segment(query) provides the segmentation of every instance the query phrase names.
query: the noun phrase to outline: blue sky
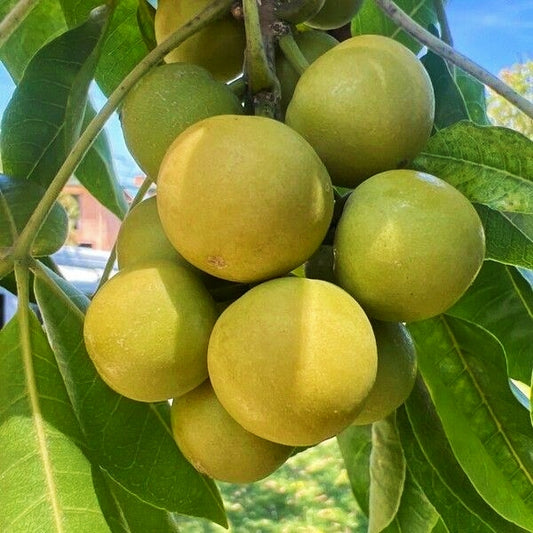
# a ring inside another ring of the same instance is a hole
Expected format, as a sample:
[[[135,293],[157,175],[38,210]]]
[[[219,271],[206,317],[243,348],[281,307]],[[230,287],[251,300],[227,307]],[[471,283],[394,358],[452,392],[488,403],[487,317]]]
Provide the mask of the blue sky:
[[[533,58],[533,0],[448,0],[447,10],[455,48],[494,74],[498,73],[504,67]],[[115,168],[121,180],[127,182],[140,173],[139,169],[126,150],[117,117],[113,117],[108,123],[106,129],[109,136],[114,154]],[[0,115],[2,114],[14,87],[9,77],[0,64]]]

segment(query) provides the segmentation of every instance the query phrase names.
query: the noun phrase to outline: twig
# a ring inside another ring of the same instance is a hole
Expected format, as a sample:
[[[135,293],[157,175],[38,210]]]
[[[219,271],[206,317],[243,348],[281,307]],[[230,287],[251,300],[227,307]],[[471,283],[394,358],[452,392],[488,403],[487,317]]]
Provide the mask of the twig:
[[[430,33],[414,21],[391,0],[374,0],[383,12],[405,31],[431,50],[460,68],[474,77],[500,95],[526,114],[528,117],[533,118],[533,102],[529,101],[515,91],[498,78]]]
[[[0,23],[0,49],[16,30],[21,23],[36,6],[39,0],[19,0],[19,1]]]

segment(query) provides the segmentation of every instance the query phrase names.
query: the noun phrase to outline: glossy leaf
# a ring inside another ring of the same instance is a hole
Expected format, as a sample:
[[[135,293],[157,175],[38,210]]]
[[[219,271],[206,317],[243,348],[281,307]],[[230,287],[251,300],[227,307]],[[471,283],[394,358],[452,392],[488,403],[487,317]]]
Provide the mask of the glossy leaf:
[[[10,178],[0,174],[0,259],[8,255],[11,251],[14,242],[22,230],[44,194],[45,190],[37,184],[23,180]],[[57,251],[64,243],[67,237],[68,227],[68,219],[64,208],[56,202],[44,222],[36,236],[31,249],[32,256],[42,256],[49,255]]]
[[[27,310],[27,318],[23,320],[16,317],[0,331],[0,455],[0,490],[2,505],[0,516],[0,530],[7,533],[40,531],[53,532],[74,531],[82,533],[105,532],[109,529],[100,508],[92,480],[91,465],[84,452],[85,442],[74,414],[51,350],[39,323],[31,311]]]
[[[83,117],[89,85],[95,67],[99,40],[103,33],[107,17],[107,10],[103,8],[93,12],[91,18],[84,24],[62,35],[39,50],[29,64],[2,117],[0,147],[4,171],[14,177],[31,179],[46,187],[55,175],[78,137]]]
[[[501,263],[518,266],[529,269],[533,269],[533,241],[511,222],[511,220],[502,213],[489,208],[478,203],[475,207],[482,221],[485,230],[486,240],[486,252],[485,257]]]
[[[388,417],[372,424],[372,450],[370,456],[370,477],[369,502],[369,533],[377,533],[382,531],[392,522],[398,510],[404,486],[406,467],[401,444],[396,426],[394,413]]]
[[[372,0],[364,0],[363,4],[351,23],[351,31],[352,35],[366,34],[381,34],[396,39],[416,53],[422,49],[422,45],[403,31],[399,29],[397,25],[388,18]],[[395,3],[415,20],[424,27],[426,27],[437,22],[433,1],[429,0],[397,0]]]
[[[426,383],[452,449],[458,461],[477,490],[489,504],[508,520],[526,529],[533,530],[533,433],[527,412],[517,402],[509,389],[504,351],[498,340],[484,329],[463,320],[447,316],[411,324],[409,328],[417,348],[419,368]]]
[[[39,0],[25,19],[21,22],[16,30],[0,49],[0,59],[16,83],[21,79],[24,71],[30,60],[43,45],[65,32],[67,28],[60,5],[58,0]],[[17,2],[17,0],[0,0],[0,21],[4,18]]]
[[[501,211],[533,213],[533,142],[518,132],[506,128],[498,127],[479,126],[471,122],[463,121],[440,131],[430,138],[426,147],[413,162],[416,169],[427,172],[443,179],[457,188],[472,201]]]
[[[155,16],[155,8],[146,0],[139,0],[138,3],[137,16],[137,20],[140,31],[148,50],[152,50],[157,45],[154,26]]]
[[[435,110],[434,129],[439,130],[451,125],[462,120],[468,120],[469,118],[465,102],[463,97],[451,74],[446,61],[439,56],[430,51],[420,59],[430,75],[435,95]]]
[[[113,164],[113,158],[105,131],[102,131],[96,138],[92,147],[78,167],[75,174],[78,179],[97,200],[104,206],[121,219],[124,217],[127,210],[127,204],[123,190],[120,185]],[[89,103],[84,117],[83,128],[85,128],[95,115],[95,111]]]
[[[398,510],[392,522],[384,531],[384,533],[431,533],[440,517],[423,492],[414,480],[409,471],[407,471],[403,490]]]
[[[487,116],[486,111],[486,103],[485,86],[480,82],[459,68],[454,66],[452,73],[455,79],[456,84],[461,92],[464,99],[470,120],[480,125],[491,125],[490,121]]]
[[[490,261],[486,261],[475,281],[456,305],[446,312],[450,315],[480,325],[496,336],[505,349],[509,376],[525,383],[529,381],[533,364],[533,353],[531,348],[533,344],[533,292],[528,283],[516,269]]]
[[[100,505],[113,531],[128,533],[175,533],[179,531],[177,523],[177,516],[164,510],[148,505],[116,482],[106,473],[99,469],[94,469],[95,487],[98,493]]]
[[[91,447],[91,452],[103,469],[118,483],[146,503],[168,511],[202,517],[225,525],[225,515],[217,488],[212,481],[198,473],[184,458],[175,444],[169,426],[169,406],[165,403],[160,405],[137,402],[128,399],[114,392],[99,378],[83,344],[83,311],[88,304],[87,298],[66,282],[56,277],[52,279],[41,272],[36,277],[35,292],[46,326],[50,343],[53,348],[73,406],[83,431]]]
[[[371,425],[361,426],[351,425],[337,436],[337,440],[344,462],[354,496],[358,505],[364,514],[368,517],[369,513],[370,460],[370,456],[372,448],[372,436]]]
[[[422,380],[418,378],[412,393],[402,408],[398,410],[397,421],[408,468],[411,473],[439,514],[450,532],[498,532],[519,533],[525,530],[506,521],[488,505],[475,489],[455,457],[429,394]]]
[[[137,22],[137,16],[138,0],[122,0],[116,3],[110,23],[109,29],[103,45],[96,73],[96,79],[104,94],[108,96],[120,83],[123,79],[139,62],[147,54],[148,50]],[[66,20],[70,27],[76,26],[86,19],[90,10],[101,4],[101,0],[86,0],[82,3],[78,0],[60,0]]]

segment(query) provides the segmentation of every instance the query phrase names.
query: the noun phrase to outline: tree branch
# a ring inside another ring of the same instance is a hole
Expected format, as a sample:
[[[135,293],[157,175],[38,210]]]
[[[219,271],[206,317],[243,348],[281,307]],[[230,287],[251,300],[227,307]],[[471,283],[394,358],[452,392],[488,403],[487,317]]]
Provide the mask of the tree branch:
[[[37,4],[39,0],[19,0],[19,1],[0,23],[0,49],[16,30],[21,23]]]
[[[533,118],[533,102],[529,101],[516,92],[498,78],[430,33],[414,21],[391,0],[374,0],[381,10],[399,26],[417,40],[431,50],[471,75],[503,97],[531,118]]]

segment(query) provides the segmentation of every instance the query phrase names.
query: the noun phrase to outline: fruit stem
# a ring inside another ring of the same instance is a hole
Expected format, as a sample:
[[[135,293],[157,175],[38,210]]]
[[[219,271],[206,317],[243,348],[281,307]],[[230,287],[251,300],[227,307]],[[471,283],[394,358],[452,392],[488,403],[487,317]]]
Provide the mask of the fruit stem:
[[[444,5],[443,0],[434,0],[434,6],[440,28],[441,37],[444,42],[450,46],[453,46],[453,40]]]
[[[38,0],[19,0],[9,13],[8,13],[0,23],[0,49],[16,30],[22,22],[29,14],[34,7],[36,7]]]
[[[309,67],[309,63],[301,51],[296,42],[292,33],[288,33],[282,36],[281,36],[278,42],[281,50],[286,58],[294,69],[301,75]]]
[[[528,117],[533,118],[533,102],[530,102],[498,78],[426,30],[412,19],[409,15],[402,10],[391,0],[374,0],[380,9],[396,24],[426,47],[463,70],[493,90],[511,103],[517,108],[524,112]]]
[[[138,63],[113,92],[98,114],[93,119],[82,133],[56,175],[22,231],[16,243],[12,254],[15,259],[24,257],[29,254],[29,250],[36,235],[58,196],[102,129],[107,120],[111,116],[125,96],[138,80],[161,61],[165,55],[195,33],[225,12],[229,10],[234,0],[214,0],[211,4],[181,27],[164,41],[150,52]],[[5,269],[0,266],[0,274]]]
[[[255,114],[270,117],[275,117],[277,113],[280,92],[279,81],[276,76],[274,66],[274,39],[271,27],[275,20],[273,2],[263,2],[260,9],[256,0],[243,0],[243,10],[246,33],[246,46],[244,71],[249,93],[252,99]]]

